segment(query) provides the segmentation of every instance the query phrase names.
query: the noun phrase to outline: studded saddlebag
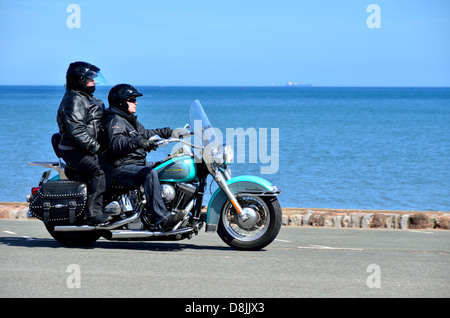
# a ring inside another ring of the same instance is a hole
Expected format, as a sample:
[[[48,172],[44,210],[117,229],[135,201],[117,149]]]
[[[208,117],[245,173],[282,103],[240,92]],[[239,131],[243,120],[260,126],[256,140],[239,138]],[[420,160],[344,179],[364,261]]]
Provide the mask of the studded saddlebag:
[[[83,216],[85,211],[87,196],[87,187],[85,183],[67,180],[59,180],[57,181],[49,181],[43,184],[34,196],[30,204],[29,208],[32,215],[41,220],[46,224],[50,223],[54,225],[69,224],[73,224]]]

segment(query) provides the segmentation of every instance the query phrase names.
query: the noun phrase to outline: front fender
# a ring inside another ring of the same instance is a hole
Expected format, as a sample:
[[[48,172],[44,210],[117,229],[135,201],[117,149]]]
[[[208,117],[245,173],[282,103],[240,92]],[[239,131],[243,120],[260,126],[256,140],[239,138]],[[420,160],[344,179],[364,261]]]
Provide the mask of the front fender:
[[[279,188],[268,181],[260,177],[247,175],[239,176],[226,181],[231,191],[234,195],[239,194],[248,194],[266,196],[274,196],[280,194]],[[206,226],[206,232],[214,232],[216,231],[222,209],[228,198],[224,191],[219,187],[214,193],[209,202],[207,211]]]

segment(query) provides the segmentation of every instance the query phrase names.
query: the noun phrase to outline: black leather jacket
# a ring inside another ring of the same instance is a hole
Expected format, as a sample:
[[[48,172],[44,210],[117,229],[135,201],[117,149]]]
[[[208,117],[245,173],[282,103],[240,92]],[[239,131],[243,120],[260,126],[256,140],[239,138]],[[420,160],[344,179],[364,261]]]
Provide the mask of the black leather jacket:
[[[105,109],[103,102],[95,97],[83,92],[75,90],[67,90],[62,100],[57,113],[57,121],[60,132],[62,135],[61,145],[66,146],[66,149],[75,148],[81,151],[88,152],[92,154],[98,153],[100,146],[99,140],[101,131],[101,124]]]
[[[115,169],[127,165],[145,165],[147,153],[139,144],[139,140],[143,138],[149,138],[154,135],[158,135],[163,138],[170,138],[173,130],[168,127],[159,129],[145,129],[143,125],[137,120],[137,116],[132,115],[114,107],[110,107],[106,110],[103,125],[105,141],[108,151],[107,155],[112,162]]]

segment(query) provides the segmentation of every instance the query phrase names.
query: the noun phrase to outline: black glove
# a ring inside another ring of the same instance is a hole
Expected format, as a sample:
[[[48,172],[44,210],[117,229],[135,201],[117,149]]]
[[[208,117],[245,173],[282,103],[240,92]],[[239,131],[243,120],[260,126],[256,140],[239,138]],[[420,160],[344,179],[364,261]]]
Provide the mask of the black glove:
[[[184,128],[177,128],[173,130],[172,129],[171,136],[174,138],[182,138],[186,136],[186,137],[190,136],[190,131]]]
[[[157,144],[153,141],[148,139],[143,138],[139,140],[139,145],[147,152],[149,152],[156,149],[157,148]]]

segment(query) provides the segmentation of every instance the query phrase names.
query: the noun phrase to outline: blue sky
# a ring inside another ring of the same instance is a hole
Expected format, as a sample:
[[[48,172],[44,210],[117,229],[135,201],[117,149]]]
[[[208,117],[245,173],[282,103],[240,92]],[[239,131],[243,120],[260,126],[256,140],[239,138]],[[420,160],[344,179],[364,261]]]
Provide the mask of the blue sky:
[[[34,84],[55,85],[64,84],[66,68],[70,62],[80,60],[90,62],[100,67],[109,84],[128,82],[137,85],[159,85],[252,86],[283,85],[289,82],[310,83],[316,86],[450,86],[450,1],[446,0],[342,0],[307,0],[174,0],[116,1],[56,0],[50,1],[0,0],[0,85]],[[377,4],[380,9],[380,28],[369,28],[366,22],[371,13],[366,10],[370,4]],[[80,28],[69,28],[66,20],[73,12],[65,12],[70,4],[77,4],[80,9]]]

